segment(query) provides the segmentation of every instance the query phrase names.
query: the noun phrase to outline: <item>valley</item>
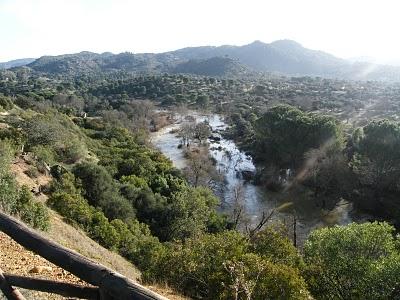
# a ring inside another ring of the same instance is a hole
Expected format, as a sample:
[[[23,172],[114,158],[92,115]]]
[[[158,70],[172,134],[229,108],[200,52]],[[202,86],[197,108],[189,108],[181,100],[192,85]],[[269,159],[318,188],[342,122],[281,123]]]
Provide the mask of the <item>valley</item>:
[[[348,64],[326,54],[306,49],[291,41],[280,41],[269,44],[257,42],[244,46],[187,48],[162,54],[100,54],[85,52],[52,57],[46,56],[22,66],[0,70],[0,210],[18,218],[47,236],[115,269],[127,268],[127,275],[171,298],[215,299],[356,299],[359,294],[368,295],[367,299],[396,299],[400,270],[398,239],[400,208],[400,162],[398,149],[400,144],[400,84],[394,80],[378,81],[329,73]],[[240,61],[240,55],[259,53],[265,59],[255,68],[256,61]],[[255,283],[250,298],[237,288]],[[341,284],[324,280],[332,274],[340,277]]]
[[[234,141],[227,139],[224,135],[227,126],[220,115],[211,113],[204,114],[196,111],[189,111],[185,116],[179,115],[175,116],[175,122],[151,134],[151,142],[165,155],[170,159],[177,168],[183,170],[187,164],[187,159],[184,154],[186,147],[179,147],[182,143],[182,138],[178,135],[184,123],[193,122],[197,123],[206,121],[210,126],[212,134],[203,147],[207,148],[210,156],[213,160],[218,173],[222,176],[222,180],[215,189],[216,194],[221,198],[220,212],[231,215],[235,206],[235,196],[239,193],[244,205],[243,219],[240,230],[246,230],[246,227],[256,226],[261,220],[263,213],[268,215],[273,212],[271,219],[267,222],[282,222],[291,227],[290,234],[293,239],[293,222],[296,222],[296,244],[302,245],[312,230],[326,226],[339,225],[345,225],[355,221],[360,222],[372,217],[352,209],[352,204],[344,200],[339,201],[331,210],[324,209],[314,203],[311,191],[304,189],[291,190],[287,188],[281,192],[273,192],[265,190],[262,186],[253,184],[253,179],[256,172],[256,167],[253,163],[251,157],[237,148]],[[288,188],[292,179],[287,178],[285,184]],[[279,207],[294,206],[287,211]],[[244,178],[243,173],[247,174],[248,178]],[[196,146],[191,150],[195,152]]]

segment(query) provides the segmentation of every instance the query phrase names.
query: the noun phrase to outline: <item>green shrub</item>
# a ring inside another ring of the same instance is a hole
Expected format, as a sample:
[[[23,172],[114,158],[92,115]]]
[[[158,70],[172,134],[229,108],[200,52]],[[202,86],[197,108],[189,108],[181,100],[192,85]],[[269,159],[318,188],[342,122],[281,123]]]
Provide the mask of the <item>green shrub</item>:
[[[0,108],[3,108],[4,110],[8,110],[12,109],[14,105],[13,104],[13,103],[10,97],[2,95],[1,93],[0,95]]]
[[[298,269],[280,263],[276,264],[254,253],[249,253],[251,246],[249,240],[237,231],[228,231],[218,234],[208,234],[188,239],[182,243],[169,244],[162,250],[158,252],[157,263],[143,273],[145,279],[152,281],[164,281],[175,288],[196,299],[308,299],[306,284]],[[283,253],[276,253],[283,257],[285,249]]]
[[[28,187],[24,186],[19,188],[15,179],[10,173],[9,168],[10,164],[15,152],[13,147],[10,142],[0,140],[0,209],[6,213],[18,216],[26,223],[35,228],[43,230],[47,230],[49,226],[49,217],[47,209],[43,204],[35,201]]]
[[[102,245],[108,249],[117,250],[119,246],[120,237],[117,231],[109,222],[102,212],[98,211],[92,215],[92,221],[91,226],[89,231],[90,235]]]
[[[314,297],[321,299],[397,299],[400,288],[400,254],[397,248],[397,242],[393,235],[395,229],[386,223],[375,223],[354,224],[344,226],[337,226],[330,228],[325,228],[313,231],[306,242],[304,248],[304,258],[307,265],[305,269],[305,276]]]
[[[84,142],[80,141],[76,139],[70,139],[72,140],[65,141],[56,148],[56,151],[58,156],[58,160],[69,164],[73,164],[86,157],[88,151]]]
[[[46,163],[49,165],[53,165],[55,162],[55,154],[52,148],[48,146],[40,145],[39,145],[31,148],[31,151],[36,155],[38,163]]]
[[[39,176],[39,172],[37,168],[33,166],[32,166],[28,168],[24,173],[28,176],[33,179],[33,178],[37,178]]]
[[[283,226],[270,226],[259,232],[252,237],[251,242],[250,251],[257,254],[267,260],[271,262],[283,264],[290,266],[299,266],[301,258],[297,250],[293,245],[291,241],[287,237],[287,232]]]
[[[305,299],[309,299],[309,295],[305,281],[300,275],[299,270],[282,264],[275,264],[268,261],[255,254],[249,253],[239,258],[232,261],[228,261],[224,263],[226,276],[224,283],[225,289],[219,299],[241,299],[245,300],[249,299],[260,300],[291,299],[296,300]]]
[[[13,176],[9,174],[3,174],[0,178],[0,209],[5,212],[8,213],[14,214],[18,213],[17,206],[19,196],[17,184],[16,183]],[[3,170],[0,169],[1,174]]]
[[[46,230],[49,228],[50,224],[49,214],[47,209],[42,203],[34,201],[32,194],[27,186],[23,186],[19,192],[19,196],[16,205],[14,213],[20,216],[23,221],[28,224],[35,228],[42,230]]]
[[[107,248],[118,251],[119,253],[139,266],[151,264],[154,251],[161,247],[158,239],[152,236],[148,226],[130,218],[125,220],[115,219],[110,222],[108,218],[100,211],[89,205],[87,201],[80,195],[80,191],[75,185],[76,182],[74,176],[70,173],[66,173],[57,181],[52,185],[52,194],[47,203],[66,218],[87,231],[90,237],[97,241],[102,245]],[[111,201],[110,203],[116,203]]]
[[[82,227],[83,229],[88,230],[92,223],[92,214],[94,209],[90,207],[84,199],[79,195],[73,195],[63,192],[62,192],[52,194],[48,201],[48,204],[66,218]]]

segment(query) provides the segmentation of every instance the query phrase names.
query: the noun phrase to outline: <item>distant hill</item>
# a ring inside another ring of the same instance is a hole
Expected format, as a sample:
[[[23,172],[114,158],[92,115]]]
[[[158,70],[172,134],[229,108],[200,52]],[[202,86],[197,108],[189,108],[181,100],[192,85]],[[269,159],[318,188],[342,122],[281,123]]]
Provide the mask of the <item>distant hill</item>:
[[[186,59],[204,59],[216,56],[223,56],[235,59],[248,66],[258,71],[275,72],[293,75],[327,75],[331,76],[337,74],[341,68],[348,64],[345,60],[337,58],[324,52],[307,49],[296,42],[289,40],[282,40],[268,44],[258,41],[242,46],[199,47],[181,49],[173,52],[176,56]]]
[[[6,62],[1,62],[0,65],[0,69],[7,69],[17,67],[24,66],[36,60],[34,59],[36,58],[25,58],[23,59],[19,59],[13,60]]]
[[[159,59],[160,55],[152,54],[133,54],[128,52],[117,54],[108,53],[99,54],[85,51],[80,53],[55,56],[45,56],[38,59],[27,66],[38,72],[57,74],[72,74],[81,73],[102,72],[122,70],[123,71],[141,73],[146,73],[166,71],[168,67],[168,59]]]
[[[164,72],[183,73],[212,76],[223,76],[227,77],[247,75],[259,72],[269,72],[291,76],[319,76],[323,77],[364,80],[383,80],[400,81],[400,67],[378,65],[366,62],[354,62],[336,57],[330,54],[320,51],[308,49],[293,40],[280,40],[268,44],[258,41],[242,46],[234,46],[226,45],[217,47],[211,46],[191,47],[163,53],[141,53],[137,54],[129,53],[112,54],[108,52],[100,54],[89,52],[56,56],[44,56],[27,65],[35,71],[53,74],[73,74],[99,72],[125,71],[140,74],[148,74]]]
[[[229,58],[223,57],[210,57],[212,58],[202,60],[194,59],[179,64],[171,70],[174,73],[184,73],[200,75],[215,76],[240,76],[253,73],[250,69],[239,62],[235,60]]]

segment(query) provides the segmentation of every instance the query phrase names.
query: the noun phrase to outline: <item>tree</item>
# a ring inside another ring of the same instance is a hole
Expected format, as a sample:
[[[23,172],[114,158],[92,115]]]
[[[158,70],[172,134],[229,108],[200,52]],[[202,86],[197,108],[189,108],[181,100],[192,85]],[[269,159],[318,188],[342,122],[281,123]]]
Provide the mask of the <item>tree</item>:
[[[221,180],[221,176],[217,172],[208,153],[208,149],[203,149],[202,148],[198,149],[185,151],[185,155],[187,159],[187,165],[184,169],[184,173],[189,182],[195,186],[195,187],[200,186],[215,187]]]
[[[168,246],[155,267],[147,276],[153,279],[166,282],[177,289],[196,299],[241,299],[245,300],[252,299],[260,300],[273,299],[308,299],[308,294],[305,282],[298,269],[282,264],[271,262],[254,253],[249,250],[250,244],[248,239],[237,231],[226,231],[218,234],[207,234],[194,238],[190,238],[181,243],[172,244]]]
[[[261,231],[257,232],[251,239],[251,243],[250,250],[255,253],[267,260],[274,263],[278,263],[294,267],[300,266],[302,262],[301,257],[297,250],[294,246],[292,242],[288,239],[288,233],[286,228],[282,225],[277,225],[273,226],[269,226]]]
[[[82,163],[74,167],[73,172],[76,177],[79,178],[82,185],[82,195],[88,200],[89,204],[97,207],[101,207],[106,217],[113,219],[118,218],[125,220],[133,218],[135,214],[132,206],[126,199],[121,196],[114,182],[114,180],[104,167],[91,163]]]
[[[234,187],[232,191],[231,202],[232,203],[231,208],[230,214],[232,225],[233,223],[233,229],[239,229],[240,225],[247,225],[248,223],[248,215],[246,209],[245,197],[243,188],[244,188],[242,183],[237,183]]]
[[[185,123],[181,125],[179,132],[179,136],[181,137],[182,143],[184,145],[189,146],[190,144],[190,143],[194,137],[194,134],[195,124],[190,122],[189,123]]]
[[[209,97],[206,95],[198,95],[196,99],[196,103],[199,107],[203,108],[203,109],[208,107],[209,103]]]
[[[353,223],[347,226],[338,226],[320,229],[313,231],[304,245],[304,257],[306,264],[305,275],[313,296],[319,299],[393,299],[399,296],[400,280],[400,253],[397,247],[399,242],[394,236],[394,228],[386,223],[379,223],[375,222],[360,224]]]
[[[304,159],[304,154],[311,149],[316,149],[328,144],[330,149],[341,148],[343,145],[343,134],[338,121],[331,117],[302,112],[298,109],[287,105],[279,105],[270,109],[260,118],[256,122],[255,127],[256,131],[255,142],[255,158],[266,165],[275,164],[280,168],[289,168],[293,170],[297,170],[303,165]]]
[[[204,140],[205,140],[210,136],[211,132],[210,126],[207,121],[203,121],[205,122],[201,122],[195,125],[193,135],[195,139],[198,139],[200,144],[202,144]]]
[[[224,283],[226,288],[221,299],[265,300],[271,299],[309,299],[305,281],[300,275],[298,270],[282,264],[275,264],[252,253],[247,253],[240,258],[232,261],[227,261],[224,265],[226,271],[230,276],[229,280],[225,279]]]
[[[383,120],[379,121],[373,121],[363,128],[362,133],[356,132],[357,136],[356,151],[357,155],[354,160],[354,165],[356,172],[360,174],[360,178],[364,184],[372,184],[377,191],[390,190],[399,190],[400,166],[400,154],[398,150],[400,147],[400,123]]]
[[[196,237],[207,231],[207,226],[215,208],[219,202],[218,198],[215,197],[209,189],[200,187],[198,188],[188,188],[174,195],[170,205],[166,208],[166,212],[164,212],[170,219],[166,228],[169,240],[177,239],[182,240],[189,237]]]
[[[12,101],[11,98],[0,93],[0,109],[9,110],[13,108],[13,106],[14,106]]]
[[[396,219],[400,218],[400,203],[397,198],[400,192],[400,154],[398,149],[400,148],[400,123],[385,120],[379,121],[372,121],[361,130],[357,130],[353,137],[353,155],[351,161],[351,167],[359,183],[359,195],[355,195],[355,202],[357,206],[372,212],[377,215],[385,216],[389,216]]]

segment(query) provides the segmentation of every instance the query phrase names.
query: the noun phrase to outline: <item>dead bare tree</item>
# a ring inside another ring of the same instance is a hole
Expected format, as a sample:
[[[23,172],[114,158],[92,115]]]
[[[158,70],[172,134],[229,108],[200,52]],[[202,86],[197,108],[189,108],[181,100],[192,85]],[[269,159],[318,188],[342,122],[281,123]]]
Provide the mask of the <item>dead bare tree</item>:
[[[218,173],[208,153],[208,148],[197,148],[199,149],[188,150],[184,153],[187,159],[187,165],[183,171],[187,178],[195,187],[200,186],[206,186],[210,188],[215,188],[222,180],[222,175]]]
[[[254,236],[257,232],[261,231],[265,225],[266,224],[271,220],[276,211],[276,209],[272,209],[268,211],[263,211],[261,216],[256,226],[246,226],[246,231],[248,235],[250,238]]]
[[[234,229],[238,229],[239,226],[247,221],[247,214],[245,204],[245,200],[243,184],[239,183],[234,186],[232,194],[232,204],[231,217],[234,228]]]
[[[255,273],[253,278],[249,278],[246,271],[246,267],[243,262],[239,261],[237,262],[233,261],[229,261],[223,264],[225,269],[229,274],[231,278],[232,283],[229,287],[233,293],[233,299],[237,300],[243,297],[238,298],[242,294],[244,294],[245,299],[250,300],[252,299],[252,295],[260,277],[264,270],[264,269],[261,265],[257,270],[253,270],[254,274]]]

